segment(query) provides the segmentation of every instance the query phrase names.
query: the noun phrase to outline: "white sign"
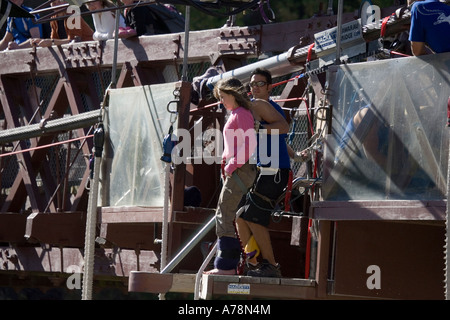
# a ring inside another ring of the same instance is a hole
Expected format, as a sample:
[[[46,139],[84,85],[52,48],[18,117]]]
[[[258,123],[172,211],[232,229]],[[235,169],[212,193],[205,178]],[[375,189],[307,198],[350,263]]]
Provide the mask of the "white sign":
[[[315,41],[315,45],[314,49],[316,53],[331,49],[336,47],[337,27],[336,27],[314,34]],[[360,19],[353,21],[342,25],[341,34],[341,45],[358,40],[359,41],[363,40],[362,34],[361,21]]]
[[[228,285],[227,292],[229,294],[244,294],[249,295],[250,293],[250,284],[241,284],[231,283]]]

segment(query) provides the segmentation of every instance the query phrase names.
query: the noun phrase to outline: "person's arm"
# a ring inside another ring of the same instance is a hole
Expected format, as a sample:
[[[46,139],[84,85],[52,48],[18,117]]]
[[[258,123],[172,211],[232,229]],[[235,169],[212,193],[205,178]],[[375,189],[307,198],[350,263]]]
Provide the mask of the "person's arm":
[[[259,121],[264,121],[268,123],[263,125],[264,129],[266,129],[268,134],[271,134],[271,130],[278,130],[277,134],[285,134],[289,132],[289,125],[284,117],[268,102],[261,99],[257,99],[252,102],[252,110],[255,116],[255,119]]]
[[[8,32],[6,32],[3,38],[0,42],[0,51],[7,49],[8,45],[9,42],[13,40],[13,36],[12,33]]]
[[[36,26],[36,27],[31,28],[29,31],[31,38],[11,48],[10,46],[10,49],[21,49],[28,48],[32,47],[31,39],[36,38],[40,38],[41,34],[39,27]]]
[[[32,44],[40,47],[50,47],[54,45],[58,46],[69,43],[73,40],[67,39],[52,39],[46,38],[48,39],[30,39]]]
[[[418,3],[415,3],[411,9],[411,23],[408,40],[410,41],[411,45],[411,50],[413,55],[416,56],[424,55],[430,53],[430,51],[426,46],[426,38],[425,27],[422,22],[423,18],[418,9]]]
[[[427,48],[424,42],[411,41],[411,50],[414,56],[416,56],[425,55],[430,53]]]

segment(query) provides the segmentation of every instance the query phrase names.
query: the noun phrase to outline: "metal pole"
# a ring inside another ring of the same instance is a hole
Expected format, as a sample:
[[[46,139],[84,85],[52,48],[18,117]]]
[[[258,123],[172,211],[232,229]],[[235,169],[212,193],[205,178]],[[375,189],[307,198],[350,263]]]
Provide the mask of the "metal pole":
[[[190,22],[190,6],[186,6],[185,19],[185,29],[184,36],[185,34],[184,47],[183,67],[182,74],[182,81],[187,81],[187,70],[188,52],[189,42]]]
[[[170,273],[173,269],[190,251],[215,225],[216,221],[215,220],[215,214],[197,234],[173,259],[160,273],[162,274],[166,273]]]
[[[446,217],[445,224],[446,228],[444,253],[445,259],[445,280],[444,284],[445,292],[445,300],[450,300],[449,287],[448,283],[450,275],[449,262],[449,258],[450,252],[449,248],[450,220],[449,204],[450,198],[450,189],[449,185],[450,181],[450,137],[449,140],[449,150],[448,159],[447,182],[447,194]],[[448,135],[450,136],[450,131],[448,131]],[[450,97],[449,100],[450,102]]]
[[[53,120],[45,121],[45,120],[40,123],[4,130],[0,130],[0,144],[4,144],[10,142],[38,137],[48,133],[55,133],[61,131],[68,131],[76,129],[83,128],[93,125],[99,122],[102,116],[102,110],[100,109],[81,113],[77,115],[73,115]]]
[[[257,68],[262,68],[269,69],[271,72],[273,77],[291,72],[299,71],[304,67],[299,65],[294,65],[288,60],[289,56],[289,51],[251,64],[238,68],[226,72],[213,77],[209,78],[207,82],[207,86],[212,89],[215,83],[222,79],[225,79],[229,77],[235,77],[242,81],[247,81],[252,71]]]
[[[450,96],[447,102],[447,133],[449,141],[448,159],[447,178],[447,193],[446,216],[445,225],[446,227],[444,253],[445,265],[444,272],[445,272],[444,276],[445,300],[450,300],[449,286],[448,283],[450,275],[449,263],[450,249],[449,245],[450,231],[450,202],[449,204],[450,198],[450,132],[448,127],[450,127]]]
[[[115,89],[116,85],[116,79],[117,59],[118,43],[119,23],[120,13],[120,9],[115,10],[115,23],[114,44],[113,60],[112,69],[111,82],[110,87]]]
[[[337,25],[336,44],[336,57],[335,64],[340,64],[341,48],[341,41],[342,25],[343,5],[343,0],[339,0],[338,3]]]

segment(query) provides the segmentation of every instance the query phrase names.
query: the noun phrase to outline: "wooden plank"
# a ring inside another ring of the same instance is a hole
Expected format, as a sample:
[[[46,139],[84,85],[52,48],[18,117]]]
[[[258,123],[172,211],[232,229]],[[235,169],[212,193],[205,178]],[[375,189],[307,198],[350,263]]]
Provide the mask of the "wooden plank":
[[[121,207],[101,207],[99,214],[99,222],[102,223],[112,224],[119,223],[153,223],[162,222],[163,208],[161,207],[154,207],[132,206],[123,206]]]
[[[162,293],[172,292],[193,293],[195,284],[195,274],[165,274],[141,271],[130,271],[128,290],[131,292]]]
[[[327,281],[330,276],[329,269],[332,246],[331,241],[332,225],[331,221],[326,220],[324,221],[320,221],[319,226],[319,233],[318,237],[316,270],[315,278],[317,282],[317,295],[319,299],[327,297]]]
[[[33,213],[28,216],[26,224],[25,237],[30,240],[48,244],[65,246],[84,247],[86,214],[81,212],[65,212],[63,213]]]
[[[316,293],[315,281],[306,279],[272,278],[264,278],[240,276],[223,276],[203,275],[202,282],[207,283],[202,286],[202,291],[199,297],[210,299],[217,295],[222,295],[246,297],[260,297],[280,299],[311,299],[315,297]]]
[[[234,275],[204,275],[204,277],[210,277],[216,282],[240,283],[255,284],[260,284],[283,285],[288,285],[309,286],[315,286],[315,280],[310,279],[296,278],[281,278],[261,277],[257,277]]]

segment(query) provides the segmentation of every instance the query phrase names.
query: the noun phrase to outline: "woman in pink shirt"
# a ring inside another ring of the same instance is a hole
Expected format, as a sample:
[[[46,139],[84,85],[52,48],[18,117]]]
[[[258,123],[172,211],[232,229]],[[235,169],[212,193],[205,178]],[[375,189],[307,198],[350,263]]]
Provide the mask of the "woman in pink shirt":
[[[237,236],[234,222],[239,203],[242,197],[252,185],[256,177],[256,169],[255,164],[250,164],[249,160],[256,148],[257,142],[253,116],[250,110],[251,103],[241,82],[235,78],[228,78],[217,83],[214,89],[214,95],[228,111],[229,115],[223,130],[224,151],[222,157],[222,163],[223,184],[216,212],[216,232],[218,239],[218,249],[214,263],[214,268],[206,273],[211,274],[235,274],[240,259],[241,245]]]

